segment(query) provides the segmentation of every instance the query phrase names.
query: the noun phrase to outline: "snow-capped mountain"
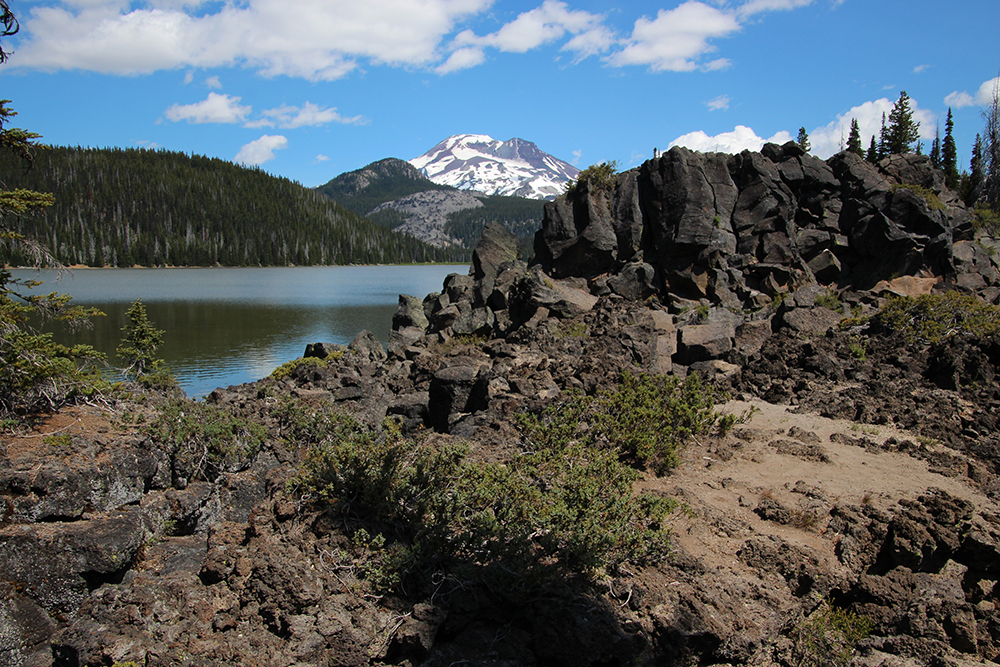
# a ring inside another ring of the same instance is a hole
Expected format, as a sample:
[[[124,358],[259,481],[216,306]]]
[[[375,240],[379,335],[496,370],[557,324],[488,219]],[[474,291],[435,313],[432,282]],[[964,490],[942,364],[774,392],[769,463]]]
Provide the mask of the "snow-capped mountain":
[[[580,171],[566,162],[542,151],[532,142],[516,138],[501,142],[485,135],[462,134],[449,137],[424,154],[409,162],[433,182],[466,190],[473,190],[493,195],[515,196],[536,199],[553,199],[564,191],[567,182],[576,178]]]

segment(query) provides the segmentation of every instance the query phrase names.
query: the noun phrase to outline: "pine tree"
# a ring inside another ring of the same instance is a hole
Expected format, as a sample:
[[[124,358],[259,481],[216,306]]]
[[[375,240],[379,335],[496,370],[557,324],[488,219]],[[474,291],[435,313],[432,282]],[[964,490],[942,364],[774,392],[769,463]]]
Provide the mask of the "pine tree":
[[[983,194],[986,179],[985,164],[983,156],[983,141],[981,135],[977,133],[972,152],[972,156],[970,162],[970,173],[966,190],[963,194],[963,198],[967,205],[971,206],[975,204]]]
[[[933,167],[937,169],[942,169],[941,143],[939,127],[936,127],[934,140],[932,142],[929,156]]]
[[[850,126],[850,130],[847,141],[847,151],[854,153],[862,157],[865,156],[861,141],[859,124],[856,118],[852,118]]]
[[[959,176],[957,168],[957,151],[953,135],[954,123],[951,108],[949,108],[946,120],[945,136],[942,144],[941,153],[941,166],[945,173],[945,181],[948,188],[954,190],[958,187],[959,181]]]
[[[994,82],[991,100],[983,113],[985,124],[982,151],[984,178],[984,196],[988,205],[995,210],[1000,210],[1000,76]]]
[[[910,99],[905,90],[900,92],[900,96],[890,112],[886,129],[886,146],[887,154],[900,154],[912,151],[914,143],[919,139],[919,123],[913,119],[913,112],[910,105]]]
[[[867,161],[872,164],[877,164],[880,158],[878,145],[876,141],[875,135],[873,135],[871,139],[870,145],[866,157]]]
[[[883,112],[881,120],[881,124],[878,143],[878,158],[879,160],[888,155],[888,140],[887,133],[886,114]]]
[[[800,127],[796,141],[796,142],[801,149],[806,152],[810,152],[811,146],[808,135],[806,131],[805,127]]]
[[[156,352],[163,341],[163,331],[156,329],[148,319],[145,308],[140,299],[132,303],[126,313],[129,321],[122,329],[124,336],[116,351],[117,355],[127,364],[126,372],[141,376],[157,371],[162,367],[163,361],[156,357]]]

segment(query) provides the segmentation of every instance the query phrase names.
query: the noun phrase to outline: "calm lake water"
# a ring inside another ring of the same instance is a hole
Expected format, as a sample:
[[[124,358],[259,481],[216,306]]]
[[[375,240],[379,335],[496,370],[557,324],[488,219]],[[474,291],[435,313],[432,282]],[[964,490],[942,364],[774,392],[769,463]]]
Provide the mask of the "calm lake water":
[[[451,273],[468,274],[468,265],[436,265],[432,266],[374,266],[352,267],[117,269],[78,269],[57,279],[54,271],[13,270],[16,277],[35,277],[46,282],[34,291],[44,293],[55,291],[72,295],[74,304],[97,307],[107,315],[93,319],[93,329],[72,333],[58,324],[49,328],[60,343],[87,343],[106,354],[110,363],[116,363],[115,350],[126,322],[125,312],[131,303],[141,298],[154,325],[164,331],[164,344],[158,351],[189,396],[202,397],[216,388],[257,380],[271,373],[280,364],[303,355],[306,344],[315,342],[348,343],[362,330],[368,329],[386,344],[400,293],[421,297],[441,289],[444,278]]]

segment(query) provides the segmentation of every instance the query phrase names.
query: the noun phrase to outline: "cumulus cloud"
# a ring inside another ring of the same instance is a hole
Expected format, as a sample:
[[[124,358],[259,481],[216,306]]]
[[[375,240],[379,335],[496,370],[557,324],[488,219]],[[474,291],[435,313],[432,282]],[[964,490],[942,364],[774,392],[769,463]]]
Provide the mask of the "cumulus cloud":
[[[719,9],[693,0],[689,0],[671,11],[660,9],[655,20],[643,17],[636,21],[631,35],[623,49],[611,55],[607,61],[614,66],[645,65],[654,71],[690,71],[698,68],[699,57],[717,50],[709,43],[709,39],[724,37],[741,29],[736,17]]]
[[[960,92],[956,91],[945,97],[945,103],[952,107],[959,108],[977,105],[985,106],[989,104],[993,98],[994,90],[1000,88],[1000,76],[992,79],[985,81],[974,95],[964,92]]]
[[[711,136],[700,130],[683,135],[675,139],[670,143],[668,147],[681,146],[697,151],[706,152],[738,153],[744,150],[759,151],[766,142],[782,144],[793,139],[792,135],[785,131],[781,131],[767,139],[759,137],[751,128],[741,125],[737,125],[732,132],[726,132]]]
[[[266,127],[272,127],[276,126],[285,129],[293,129],[305,126],[321,126],[329,123],[352,124],[366,124],[366,120],[363,116],[344,117],[334,108],[323,108],[307,101],[302,107],[283,105],[279,107],[261,112],[263,118],[245,123],[247,128]]]
[[[654,71],[716,70],[730,66],[729,58],[705,58],[717,49],[711,42],[740,30],[741,23],[762,12],[792,9],[810,4],[813,0],[750,0],[739,5],[711,0],[688,0],[673,9],[661,9],[655,18],[642,17],[635,21],[631,34],[623,38],[605,24],[605,15],[572,9],[562,0],[546,0],[485,36],[461,28],[464,22],[487,11],[496,0],[295,0],[244,0],[240,2],[206,3],[199,0],[43,0],[24,14],[15,67],[51,70],[74,69],[129,76],[176,68],[249,67],[266,76],[289,76],[315,81],[338,79],[364,65],[423,68],[445,74],[483,64],[490,49],[510,53],[522,53],[561,42],[559,49],[573,54],[575,62],[603,53],[610,66],[642,65]],[[187,72],[184,80],[190,84],[194,74]],[[211,77],[205,84],[215,88]]]
[[[440,73],[449,73],[481,64],[485,59],[485,49],[490,48],[509,53],[523,53],[557,41],[569,34],[574,36],[563,45],[561,49],[575,53],[578,60],[606,51],[616,42],[615,36],[602,22],[602,16],[579,10],[570,10],[566,3],[556,0],[545,0],[541,6],[520,14],[512,21],[504,25],[496,32],[481,37],[470,30],[465,30],[456,36],[451,46],[454,50],[446,62],[435,69]]]
[[[165,117],[169,120],[176,122],[184,120],[190,123],[200,124],[205,123],[238,123],[243,122],[251,111],[251,107],[238,104],[242,98],[211,92],[203,102],[186,105],[174,105],[165,110]]]
[[[396,66],[423,66],[440,61],[439,46],[460,20],[488,9],[493,0],[426,0],[419,2],[400,0],[298,0],[292,4],[281,0],[251,0],[239,3],[221,3],[216,11],[194,13],[191,6],[200,3],[174,2],[100,2],[94,1],[35,7],[22,20],[22,39],[18,49],[18,66],[52,70],[78,69],[117,74],[137,74],[181,67],[251,66],[268,75],[289,75],[315,80],[333,80],[356,68],[358,59]]]
[[[440,74],[445,74],[470,68],[482,64],[485,60],[485,54],[482,48],[474,47],[464,47],[454,51],[446,61],[434,70]]]
[[[286,148],[288,143],[286,137],[279,135],[262,135],[260,138],[247,144],[242,147],[234,159],[235,162],[247,165],[259,165],[274,159],[276,150],[280,150]]]
[[[729,108],[729,104],[731,100],[728,95],[721,95],[707,102],[706,105],[711,110],[724,110]]]
[[[206,87],[218,89],[223,87],[218,76],[212,76],[207,78],[204,82]]]
[[[841,138],[846,143],[850,130],[851,119],[857,119],[862,140],[862,146],[867,149],[872,136],[878,137],[881,130],[882,115],[888,118],[895,102],[886,98],[866,102],[838,115],[836,119],[825,126],[819,127],[810,132],[810,141],[812,148],[812,153],[824,159],[841,150]],[[936,118],[933,112],[920,108],[916,101],[911,98],[911,109],[914,121],[920,123],[919,132],[920,138],[926,140],[934,139]]]

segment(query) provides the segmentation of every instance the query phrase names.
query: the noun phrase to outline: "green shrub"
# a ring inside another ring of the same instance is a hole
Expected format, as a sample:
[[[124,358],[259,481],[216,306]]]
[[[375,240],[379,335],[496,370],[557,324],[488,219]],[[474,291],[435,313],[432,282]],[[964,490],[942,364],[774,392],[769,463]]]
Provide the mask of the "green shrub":
[[[649,465],[660,474],[677,465],[680,450],[686,442],[715,428],[725,431],[735,424],[736,416],[716,414],[713,407],[723,399],[713,388],[702,384],[696,374],[692,373],[683,381],[675,376],[625,373],[616,387],[591,397],[572,394],[552,405],[539,416],[527,415],[519,419],[529,441],[545,447],[560,447],[576,440],[606,446],[621,455]]]
[[[937,343],[957,335],[968,335],[980,337],[993,337],[1000,333],[1000,307],[986,303],[971,295],[953,291],[940,294],[922,295],[918,297],[891,297],[886,305],[871,318],[871,324],[878,331],[900,335],[909,342],[920,341],[930,343]]]
[[[571,181],[566,184],[565,195],[572,200],[582,183],[587,183],[592,192],[601,191],[607,194],[613,191],[616,185],[618,165],[617,161],[609,161],[589,166],[578,174],[576,181]]]
[[[245,469],[266,441],[266,429],[259,423],[237,415],[225,408],[211,404],[181,400],[166,403],[154,419],[143,428],[145,434],[171,454],[174,478],[213,480],[220,474]]]
[[[531,443],[523,453],[504,463],[486,463],[467,460],[467,446],[454,444],[436,447],[420,441],[403,437],[393,421],[373,429],[332,408],[285,404],[275,413],[289,436],[302,438],[311,445],[293,485],[304,497],[327,503],[347,523],[365,531],[352,542],[356,549],[367,544],[367,552],[353,562],[371,564],[365,579],[371,587],[399,585],[415,578],[427,581],[431,573],[445,571],[466,580],[483,580],[511,593],[528,588],[551,575],[614,568],[628,561],[652,561],[665,556],[668,545],[662,518],[677,505],[669,499],[646,495],[634,496],[632,486],[640,474],[618,461],[617,453],[577,441],[549,447]]]
[[[88,345],[65,346],[54,341],[51,333],[41,333],[28,322],[32,318],[61,320],[75,326],[86,326],[90,317],[104,314],[97,310],[70,305],[71,297],[54,293],[43,295],[32,295],[28,290],[42,284],[38,281],[16,279],[4,268],[0,267],[0,416],[59,407],[62,403],[99,391],[106,386],[99,368],[106,358]]]
[[[985,231],[990,237],[997,238],[1000,234],[1000,211],[996,210],[984,204],[977,204],[974,209],[973,214],[973,223],[976,231]]]
[[[843,313],[845,309],[843,304],[840,300],[838,293],[835,289],[831,288],[816,297],[814,302],[816,306],[825,307],[836,312]]]
[[[905,184],[896,184],[892,186],[892,191],[903,189],[911,191],[922,197],[927,203],[932,210],[946,210],[945,206],[934,192],[926,187],[915,184]]]
[[[794,638],[795,642],[794,652],[797,664],[803,667],[846,667],[851,661],[854,651],[859,643],[869,635],[873,627],[871,620],[866,617],[824,602],[821,607],[796,629]]]
[[[318,368],[327,366],[331,358],[339,358],[343,353],[335,353],[324,359],[316,357],[302,357],[285,362],[276,368],[269,376],[277,380],[282,380],[293,376],[299,369]]]

